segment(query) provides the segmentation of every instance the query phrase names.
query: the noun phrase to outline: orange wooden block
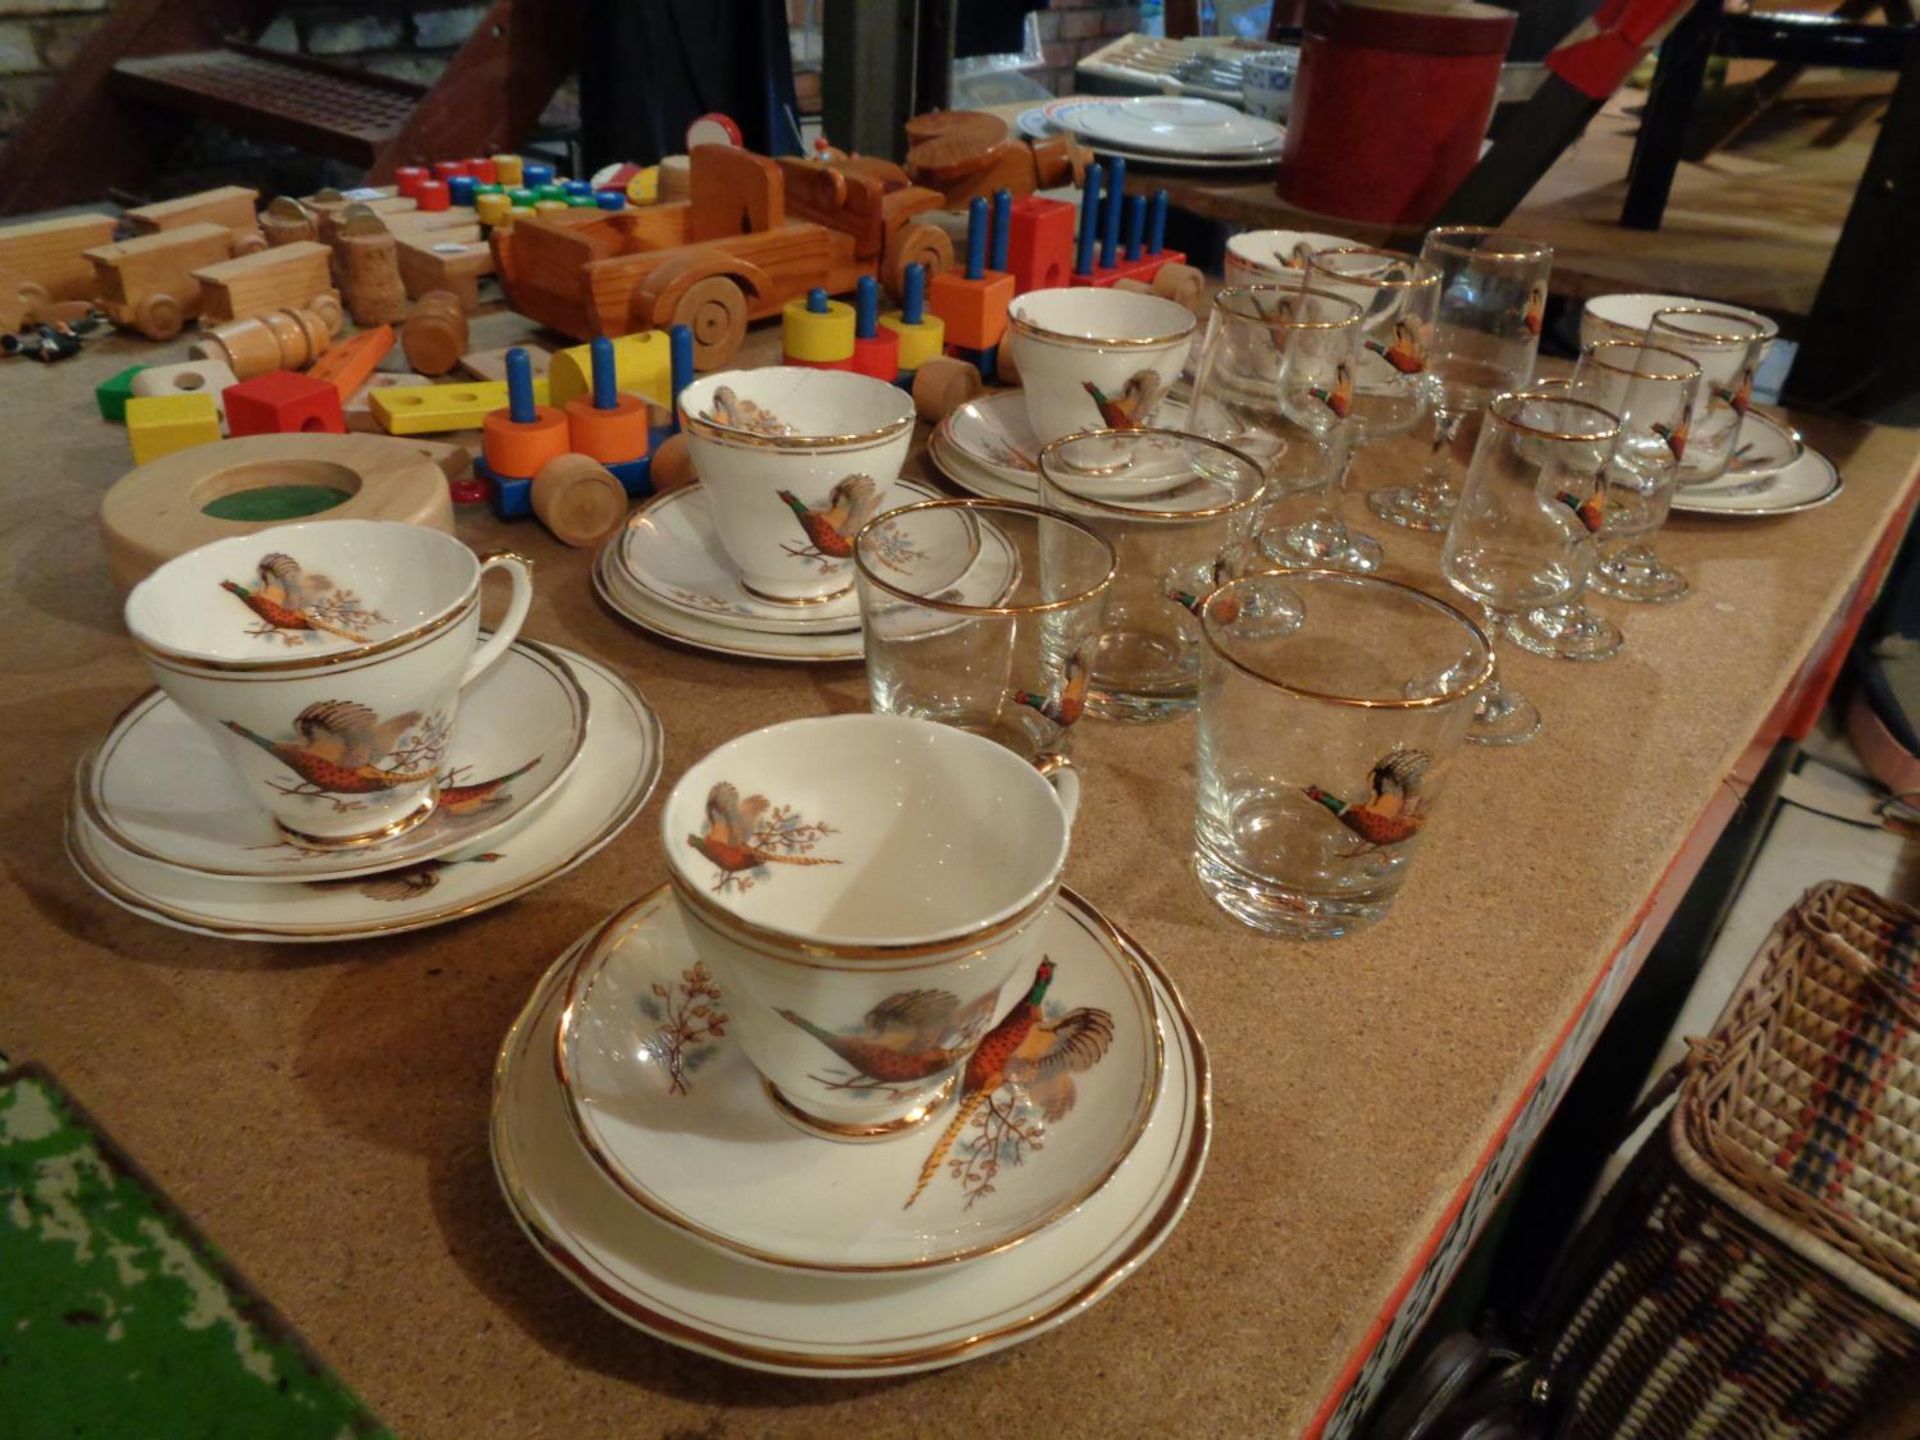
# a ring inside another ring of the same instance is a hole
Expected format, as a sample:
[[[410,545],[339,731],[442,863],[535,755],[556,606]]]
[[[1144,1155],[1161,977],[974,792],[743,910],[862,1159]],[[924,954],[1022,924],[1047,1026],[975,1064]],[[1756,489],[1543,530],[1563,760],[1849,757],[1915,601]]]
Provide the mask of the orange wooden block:
[[[1007,328],[1009,308],[1015,293],[1015,278],[1009,273],[986,271],[980,279],[968,280],[962,273],[951,270],[932,277],[927,284],[926,308],[944,321],[946,344],[973,350],[991,349],[999,344]]]
[[[503,408],[486,416],[483,425],[482,443],[485,462],[496,476],[512,479],[531,479],[553,458],[570,452],[569,429],[566,415],[561,410],[539,404],[534,421],[514,422],[509,408]]]
[[[360,390],[395,343],[395,334],[391,325],[382,325],[362,332],[328,350],[305,372],[310,378],[334,385],[343,402]]]

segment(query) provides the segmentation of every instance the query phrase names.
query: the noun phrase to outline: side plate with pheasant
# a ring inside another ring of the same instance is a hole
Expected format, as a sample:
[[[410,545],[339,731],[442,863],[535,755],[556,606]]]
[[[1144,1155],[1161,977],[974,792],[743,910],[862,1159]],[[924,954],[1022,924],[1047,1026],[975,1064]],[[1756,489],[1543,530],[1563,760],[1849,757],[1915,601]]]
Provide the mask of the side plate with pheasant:
[[[1064,895],[1044,925],[1038,970],[1015,978],[1004,995],[954,995],[903,970],[898,991],[854,1024],[828,1027],[796,1011],[786,1019],[818,1040],[821,1077],[852,1090],[918,1082],[945,1071],[957,1078],[952,1097],[918,1129],[885,1143],[848,1146],[803,1133],[780,1116],[749,1060],[727,1037],[702,1026],[729,1007],[696,965],[680,912],[663,886],[614,917],[569,976],[556,1056],[575,1126],[589,1155],[630,1200],[689,1235],[764,1265],[825,1272],[902,1272],[991,1254],[1025,1240],[1067,1216],[1112,1179],[1135,1145],[1164,1083],[1164,1040],[1147,972],[1083,903]]]
[[[432,818],[392,840],[347,851],[304,849],[287,840],[245,790],[245,782],[221,760],[205,730],[159,692],[152,692],[124,713],[77,777],[79,800],[95,827],[116,845],[136,856],[194,874],[255,881],[313,880],[375,874],[474,846],[556,794],[581,753],[588,727],[588,699],[568,664],[538,648],[517,645],[465,695],[449,751],[439,762],[440,801]],[[342,744],[331,731],[345,729],[364,707],[342,702],[291,727],[285,737],[247,737],[287,751],[286,785],[308,784],[298,747]]]

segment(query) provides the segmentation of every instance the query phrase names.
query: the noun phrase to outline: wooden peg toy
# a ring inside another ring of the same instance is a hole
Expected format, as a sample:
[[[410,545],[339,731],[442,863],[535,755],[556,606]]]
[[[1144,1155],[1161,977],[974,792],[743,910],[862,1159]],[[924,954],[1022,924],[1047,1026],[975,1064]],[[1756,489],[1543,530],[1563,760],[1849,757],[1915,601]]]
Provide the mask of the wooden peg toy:
[[[427,180],[421,182],[414,196],[418,209],[430,213],[447,211],[452,203],[449,191],[445,182],[437,180]]]
[[[296,242],[198,269],[192,272],[202,285],[201,325],[213,326],[290,307],[307,307],[322,311],[339,306],[340,296],[331,283],[329,264],[332,254],[328,246],[314,242]]]
[[[29,284],[40,287],[53,300],[90,299],[94,296],[95,271],[84,252],[112,243],[117,222],[112,215],[86,214],[32,222],[0,228],[0,275],[6,275],[11,286]]]
[[[628,492],[606,466],[584,454],[566,453],[547,461],[532,480],[529,495],[531,510],[557,539],[574,548],[596,547],[622,526],[628,511]]]
[[[377,392],[406,387],[430,387],[433,383],[428,377],[402,372],[374,370],[361,385],[343,400],[343,415],[349,432],[384,432],[386,428],[371,406],[370,397]],[[484,499],[484,485],[473,499]],[[422,441],[426,444],[442,443]]]
[[[260,214],[260,227],[270,248],[298,242],[315,242],[318,238],[318,218],[298,200],[289,196],[278,196]]]
[[[1150,201],[1142,197],[1126,198],[1124,192],[1126,161],[1118,156],[1106,164],[1096,163],[1086,168],[1074,269],[1070,282],[1076,285],[1109,286],[1124,277],[1151,284],[1164,265],[1185,263],[1185,252],[1167,250],[1163,244],[1169,197],[1164,189],[1156,191]],[[1123,218],[1126,226],[1123,244]]]
[[[497,182],[510,188],[524,185],[523,159],[518,154],[502,153],[491,156]]]
[[[857,320],[853,308],[844,302],[830,300],[824,287],[813,287],[805,297],[787,301],[782,310],[784,361],[789,365],[832,370],[852,370]]]
[[[878,284],[872,277],[862,276],[858,284],[855,307],[856,325],[852,368],[857,372],[893,384],[898,380],[900,371],[900,336],[896,330],[878,324]]]
[[[396,169],[394,173],[396,195],[416,200],[420,186],[433,177],[429,168],[418,166],[404,166]]]
[[[146,366],[133,365],[97,385],[94,393],[101,418],[111,423],[124,424],[126,403],[132,398],[132,381]]]
[[[491,157],[471,157],[463,162],[467,173],[479,183],[486,184],[498,183],[499,179],[496,163]]]
[[[135,396],[128,400],[124,415],[134,463],[143,464],[168,454],[221,440],[220,423],[214,397],[204,392],[145,397]]]
[[[224,399],[229,433],[235,436],[281,433],[346,433],[341,398],[332,384],[290,371],[276,371],[231,385],[225,392]]]
[[[667,332],[652,330],[628,334],[612,340],[618,390],[655,401],[670,400],[672,375],[671,338]],[[593,387],[593,353],[590,343],[565,348],[551,357],[548,370],[553,405],[563,407],[579,396],[590,394]]]
[[[206,393],[215,397],[216,412],[223,423],[227,420],[223,393],[238,382],[230,367],[218,361],[198,360],[145,368],[131,378],[132,396],[146,397],[176,394]]]
[[[471,207],[476,197],[478,182],[471,175],[454,175],[446,181],[449,195],[450,207]]]
[[[493,512],[503,520],[523,518],[532,513],[530,492],[533,478],[549,460],[569,452],[569,427],[566,412],[537,402],[531,366],[526,353],[517,347],[508,350],[507,406],[484,417],[482,438],[483,458],[475,462],[475,471],[490,483]]]
[[[176,338],[202,310],[202,285],[194,272],[230,258],[233,233],[228,227],[211,223],[200,223],[152,233],[85,252],[94,269],[98,302],[118,327],[134,330],[151,340],[162,341]]]
[[[962,405],[984,393],[984,383],[978,367],[964,360],[947,356],[931,358],[916,371],[911,385],[916,412],[921,418],[934,423],[941,421]]]
[[[614,341],[598,336],[589,345],[592,369],[592,392],[565,401],[571,452],[601,464],[631,497],[652,494],[647,475],[650,440],[648,405],[641,397],[620,393]]]
[[[268,246],[255,213],[258,191],[240,186],[224,186],[171,200],[130,209],[124,216],[137,235],[146,235],[202,223],[214,223],[226,227],[232,232],[233,242],[230,253],[237,255],[256,253]]]
[[[401,333],[401,345],[408,363],[416,372],[430,376],[442,376],[454,370],[468,346],[468,325],[464,308],[456,295],[445,291],[432,291],[420,297],[408,311]]]
[[[556,178],[554,167],[550,164],[538,161],[525,161],[523,167],[521,183],[536,190],[540,187],[553,184]]]
[[[203,334],[189,349],[191,357],[222,361],[243,380],[278,369],[298,369],[309,365],[329,348],[333,329],[321,311],[295,307],[271,312],[218,327]]]
[[[945,324],[938,315],[928,313],[925,308],[926,278],[924,267],[912,264],[906,267],[903,285],[902,309],[882,317],[879,323],[897,334],[899,368],[903,377],[910,377],[928,361],[945,353]]]
[[[488,229],[511,224],[514,212],[511,197],[504,192],[476,195],[475,210],[481,224]]]
[[[509,396],[507,382],[469,382],[374,390],[368,397],[370,410],[391,435],[432,434],[483,427],[486,418],[508,404]],[[549,390],[545,378],[534,379],[534,401],[545,406]]]
[[[943,320],[948,351],[964,350],[984,359],[983,374],[991,374],[991,352],[1003,337],[1015,283],[1012,274],[988,270],[989,232],[988,205],[978,196],[969,203],[967,255],[964,273],[957,274],[950,270],[934,277],[928,287],[926,307]],[[996,196],[995,214],[1005,216],[1010,206],[999,204]],[[991,247],[1005,253],[1004,240]]]
[[[1008,226],[1009,254],[1007,267],[1015,277],[1016,293],[1023,294],[1033,290],[1062,287],[1069,283],[1074,264],[1074,211],[1070,203],[1029,194],[1012,202]]]
[[[391,351],[396,339],[392,326],[382,325],[358,333],[347,340],[333,346],[305,371],[309,378],[333,385],[344,404],[365,385],[381,361]]]

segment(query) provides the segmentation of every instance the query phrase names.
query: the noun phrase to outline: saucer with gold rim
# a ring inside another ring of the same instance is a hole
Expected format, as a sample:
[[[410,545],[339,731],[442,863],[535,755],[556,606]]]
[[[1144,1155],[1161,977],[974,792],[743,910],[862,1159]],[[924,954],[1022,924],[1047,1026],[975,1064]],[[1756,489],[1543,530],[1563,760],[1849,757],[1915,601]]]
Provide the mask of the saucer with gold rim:
[[[864,1065],[886,1070],[896,1056],[938,1045],[950,1052],[951,1097],[908,1133],[857,1145],[801,1130],[783,1116],[751,1062],[726,1033],[728,997],[695,957],[680,909],[663,886],[615,918],[568,975],[555,1057],[578,1136],[595,1163],[640,1206],[691,1236],[761,1264],[830,1273],[888,1274],[953,1264],[1011,1248],[1072,1211],[1111,1179],[1138,1138],[1163,1078],[1163,1043],[1145,967],[1060,904],[1042,923],[1034,971],[1014,977],[1003,993],[966,1008],[934,980],[902,985],[855,1025],[830,1032],[799,1013],[786,1018],[819,1042],[818,1081],[858,1099],[890,1092]],[[974,1089],[966,1058],[1006,1015],[1011,1029],[1031,985],[1040,992],[1041,1017],[995,1083]]]
[[[930,1270],[857,1278],[767,1268],[698,1244],[632,1202],[590,1159],[575,1135],[553,1058],[565,981],[581,946],[556,960],[507,1035],[496,1064],[490,1130],[495,1169],[509,1207],[532,1243],[567,1279],[602,1307],[650,1336],[758,1371],[821,1377],[871,1377],[924,1371],[984,1357],[1059,1327],[1108,1295],[1153,1254],[1179,1221],[1204,1168],[1211,1133],[1210,1082],[1206,1053],[1179,997],[1151,957],[1071,891],[1061,892],[1060,909],[1145,966],[1165,1044],[1165,1076],[1139,1141],[1112,1180],[1067,1217],[1008,1252]]]

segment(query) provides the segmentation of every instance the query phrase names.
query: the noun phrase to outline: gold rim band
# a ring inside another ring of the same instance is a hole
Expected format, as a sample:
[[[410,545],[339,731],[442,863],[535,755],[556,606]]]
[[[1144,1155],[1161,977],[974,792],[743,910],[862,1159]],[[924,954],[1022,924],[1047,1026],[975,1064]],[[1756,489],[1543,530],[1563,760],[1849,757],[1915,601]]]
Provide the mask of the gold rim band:
[[[1617,438],[1620,423],[1618,415],[1596,404],[1541,389],[1527,389],[1500,393],[1487,405],[1486,415],[1498,423],[1519,432],[1547,441],[1601,443]],[[1520,420],[1512,412],[1532,401],[1541,401],[1570,407],[1604,418],[1606,429],[1593,432],[1560,431],[1550,430]]]
[[[437,778],[425,782],[429,787],[429,794],[419,807],[396,820],[373,830],[348,836],[321,836],[295,829],[276,817],[274,823],[277,829],[303,848],[329,850],[352,850],[383,842],[407,833],[430,818],[437,807],[439,786]]]
[[[874,446],[899,437],[913,428],[916,417],[911,411],[903,418],[866,432],[828,436],[799,435],[771,436],[726,425],[692,413],[683,401],[678,408],[683,429],[718,444],[735,447],[773,449],[804,453],[826,453]]]
[[[863,1124],[833,1121],[814,1115],[763,1076],[761,1081],[764,1092],[778,1114],[804,1133],[840,1143],[862,1144],[892,1139],[921,1128],[938,1113],[952,1095],[960,1077],[957,1069],[939,1084],[927,1098],[903,1115],[893,1120]],[[876,1269],[880,1267],[858,1267],[862,1269]]]
[[[1191,312],[1187,312],[1184,326],[1173,332],[1155,337],[1091,337],[1050,329],[1028,319],[1016,308],[1009,310],[1008,325],[1016,333],[1032,339],[1075,347],[1103,350],[1112,349],[1144,349],[1173,346],[1189,339],[1198,322]],[[1155,296],[1146,298],[1162,299],[1165,304],[1185,310],[1176,302]]]
[[[1590,360],[1597,368],[1632,378],[1679,383],[1700,378],[1703,370],[1692,358],[1677,351],[1632,340],[1597,340],[1582,350],[1582,357]],[[1613,365],[1601,357],[1601,352],[1628,349],[1642,355],[1651,354],[1664,356],[1683,365],[1684,369],[1675,372],[1645,370],[1636,365],[1630,366]]]
[[[1362,246],[1344,246],[1315,251],[1308,260],[1304,270],[1310,279],[1316,270],[1333,283],[1348,283],[1386,290],[1438,289],[1442,278],[1437,269],[1420,257],[1400,252]],[[1336,257],[1346,255],[1377,257],[1404,268],[1407,272],[1404,278],[1394,279],[1383,278],[1379,275],[1353,274],[1334,270],[1319,263],[1323,257]]]
[[[1219,659],[1254,680],[1303,699],[1361,709],[1403,710],[1426,709],[1467,699],[1494,673],[1493,645],[1483,629],[1473,619],[1443,599],[1412,586],[1378,576],[1326,570],[1257,573],[1232,579],[1209,593],[1200,604],[1201,631],[1210,649]],[[1437,695],[1388,699],[1367,699],[1314,690],[1289,683],[1257,669],[1229,652],[1217,631],[1212,613],[1214,600],[1235,587],[1261,581],[1286,581],[1322,579],[1360,586],[1378,586],[1425,605],[1460,623],[1480,644],[1484,660],[1470,681]]]
[[[899,507],[869,521],[855,537],[854,560],[860,576],[884,593],[919,606],[965,616],[1013,616],[1047,613],[1083,604],[1104,592],[1113,581],[1120,564],[1111,543],[1075,518],[1030,502],[981,498],[938,498]],[[1106,551],[1110,561],[1106,573],[1098,582],[1074,596],[1022,605],[975,606],[923,596],[904,589],[885,579],[866,563],[861,542],[868,532],[884,520],[897,520],[912,513],[933,510],[1006,511],[1070,527],[1091,538]]]
[[[1698,306],[1663,307],[1655,312],[1649,324],[1649,330],[1659,330],[1686,343],[1749,345],[1767,339],[1767,329],[1751,318],[1731,311]],[[1746,328],[1730,332],[1711,332],[1691,330],[1669,322],[1663,323],[1665,316],[1683,315],[1704,317],[1716,321],[1727,321]]]
[[[610,916],[569,954],[560,1014],[553,1038],[553,1062],[573,1131],[593,1165],[626,1195],[664,1223],[718,1247],[781,1269],[834,1274],[895,1274],[944,1268],[1012,1249],[1087,1202],[1114,1178],[1143,1135],[1165,1080],[1167,1042],[1147,971],[1166,979],[1141,948],[1074,893],[1063,913],[1119,961],[1151,1059],[1128,1131],[1095,1182],[1004,1239],[928,1259],[870,1264],[796,1261],[723,1235],[663,1204],[617,1165],[585,1123],[582,1106],[574,1096],[568,1044],[575,1008],[590,991],[603,962],[632,932],[672,900],[664,883]],[[961,1077],[956,1069],[918,1119],[854,1127],[810,1116],[762,1076],[761,1083],[778,1113],[804,1130],[842,1143],[881,1140],[916,1129],[935,1116]]]
[[[754,598],[766,603],[794,607],[807,607],[829,603],[843,597],[853,589],[852,581],[837,590],[817,596],[800,598],[773,596],[750,585],[745,579],[736,577],[741,589]]]
[[[1551,244],[1511,234],[1497,227],[1463,225],[1436,227],[1428,231],[1422,249],[1423,258],[1429,250],[1441,250],[1451,256],[1471,260],[1476,258],[1511,264],[1535,264],[1552,261],[1553,251]],[[1497,245],[1456,243],[1471,236],[1483,241],[1497,241]]]
[[[1043,479],[1081,505],[1123,519],[1176,522],[1210,520],[1234,514],[1255,506],[1266,497],[1262,467],[1246,454],[1217,440],[1159,427],[1139,427],[1125,430],[1085,430],[1061,437],[1044,446],[1036,459]],[[1257,479],[1252,494],[1225,505],[1189,510],[1162,510],[1124,505],[1085,495],[1047,471],[1048,456],[1066,445],[1102,436],[1158,439],[1219,452],[1246,466]]]
[[[1334,331],[1361,327],[1365,315],[1359,305],[1345,297],[1312,288],[1304,270],[1297,282],[1284,281],[1223,288],[1214,297],[1214,308],[1236,322],[1302,331]],[[1345,306],[1353,312],[1351,316],[1337,320],[1305,320],[1281,314],[1270,314],[1261,310],[1257,297],[1263,294],[1312,297]],[[1248,314],[1234,309],[1234,302],[1243,297],[1248,299],[1254,313]]]
[[[305,658],[260,661],[226,660],[198,657],[157,645],[134,634],[131,639],[149,662],[182,673],[223,675],[236,678],[257,674],[279,678],[305,671],[315,671],[379,658],[418,642],[463,619],[478,607],[480,596],[480,578],[477,574],[471,588],[452,608],[407,631],[374,643]]]

